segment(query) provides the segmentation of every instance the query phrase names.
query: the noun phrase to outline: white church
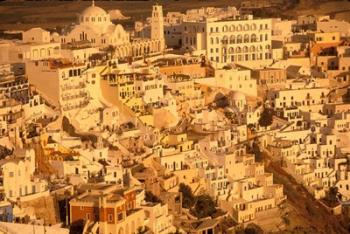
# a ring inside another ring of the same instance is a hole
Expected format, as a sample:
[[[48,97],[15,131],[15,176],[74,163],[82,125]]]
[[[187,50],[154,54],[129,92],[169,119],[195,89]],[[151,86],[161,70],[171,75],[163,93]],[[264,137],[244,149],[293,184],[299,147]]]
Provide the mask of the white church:
[[[164,34],[163,17],[162,6],[158,5],[153,6],[152,17],[152,33],[150,38],[131,38],[130,33],[125,30],[121,24],[115,24],[111,21],[110,16],[105,10],[95,5],[94,1],[92,1],[92,5],[88,7],[79,14],[78,19],[78,24],[68,29],[61,35],[57,35],[53,37],[53,40],[62,44],[72,44],[80,42],[90,43],[94,47],[102,48],[110,46],[114,46],[115,50],[115,55],[117,58],[134,57],[141,57],[145,55],[150,55],[162,52],[165,47]]]

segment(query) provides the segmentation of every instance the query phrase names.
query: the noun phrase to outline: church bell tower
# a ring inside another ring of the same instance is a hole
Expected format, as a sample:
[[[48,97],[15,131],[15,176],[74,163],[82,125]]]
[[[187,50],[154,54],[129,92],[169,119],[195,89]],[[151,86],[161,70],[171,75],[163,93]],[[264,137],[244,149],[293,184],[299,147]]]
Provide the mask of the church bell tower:
[[[160,40],[160,51],[163,51],[165,47],[164,32],[164,22],[162,6],[157,4],[153,6],[151,21],[151,39],[154,40]]]

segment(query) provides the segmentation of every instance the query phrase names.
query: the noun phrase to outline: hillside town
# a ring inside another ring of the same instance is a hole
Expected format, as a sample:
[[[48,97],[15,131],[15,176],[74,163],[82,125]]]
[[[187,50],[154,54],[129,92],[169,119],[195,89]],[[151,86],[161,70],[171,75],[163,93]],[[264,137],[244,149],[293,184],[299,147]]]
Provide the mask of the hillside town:
[[[242,1],[241,7],[205,7],[179,12],[165,12],[160,4],[153,5],[149,16],[141,21],[135,20],[132,29],[112,20],[112,15],[93,1],[82,12],[78,12],[76,21],[58,30],[35,27],[21,32],[20,38],[0,39],[0,233],[20,234],[24,233],[145,234],[308,233],[349,233],[350,226],[350,22],[337,20],[328,15],[301,15],[291,19],[260,17],[254,15],[252,9],[282,5],[280,1],[251,1]]]

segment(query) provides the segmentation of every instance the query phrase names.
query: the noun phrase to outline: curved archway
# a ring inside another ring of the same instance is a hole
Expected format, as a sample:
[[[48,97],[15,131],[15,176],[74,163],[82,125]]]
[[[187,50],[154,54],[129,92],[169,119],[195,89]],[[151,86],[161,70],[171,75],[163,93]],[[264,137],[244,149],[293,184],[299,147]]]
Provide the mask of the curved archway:
[[[225,35],[222,40],[223,45],[224,44],[227,44],[228,42],[228,37]]]
[[[244,27],[244,31],[248,31],[250,29],[249,24],[245,24]]]
[[[46,56],[46,53],[44,52],[46,52],[44,48],[40,49],[40,57]]]
[[[230,38],[230,42],[231,44],[236,43],[236,39],[235,35],[231,35]]]
[[[256,34],[252,34],[251,37],[251,42],[256,42],[257,41],[257,37]]]
[[[143,49],[142,45],[139,45],[138,50],[139,56],[142,56],[143,54]]]
[[[236,40],[238,44],[239,43],[242,43],[242,35],[238,35]]]
[[[249,34],[245,34],[244,37],[244,43],[249,43],[250,41],[250,39]]]
[[[132,56],[138,56],[138,50],[135,45],[132,49]]]
[[[52,55],[53,48],[51,47],[50,46],[47,50],[47,54],[48,56]]]

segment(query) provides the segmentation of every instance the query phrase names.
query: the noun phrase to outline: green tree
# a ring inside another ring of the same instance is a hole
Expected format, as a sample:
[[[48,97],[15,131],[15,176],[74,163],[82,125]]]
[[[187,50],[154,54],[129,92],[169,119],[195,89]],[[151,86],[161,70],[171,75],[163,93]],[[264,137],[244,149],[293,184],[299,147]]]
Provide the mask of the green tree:
[[[256,161],[259,162],[263,161],[263,160],[260,149],[259,144],[258,142],[254,141],[252,145],[252,152],[255,156]]]
[[[256,224],[254,223],[250,223],[252,224],[248,224],[244,231],[245,234],[263,234],[264,232],[262,228]]]
[[[334,186],[332,188],[331,186],[327,194],[327,200],[332,204],[334,204],[338,202],[338,199],[340,199],[340,195],[338,191],[338,187]]]
[[[215,203],[211,197],[209,195],[205,194],[203,195],[201,195],[196,198],[197,201],[196,202],[194,209],[192,210],[193,214],[199,218],[203,218],[206,217],[211,216],[216,212],[216,208]]]
[[[261,114],[259,120],[259,125],[263,127],[267,127],[271,125],[273,121],[273,111],[270,109],[265,108]]]
[[[227,97],[223,94],[222,93],[218,93],[215,97],[215,103],[218,108],[224,108],[229,106],[229,101]]]
[[[187,185],[183,183],[180,183],[179,188],[179,192],[183,193],[182,194],[182,207],[185,208],[191,208],[194,204],[195,198],[192,192],[192,189]]]
[[[115,54],[116,48],[115,46],[109,45],[106,49],[107,54],[109,58],[113,58],[114,54]]]

